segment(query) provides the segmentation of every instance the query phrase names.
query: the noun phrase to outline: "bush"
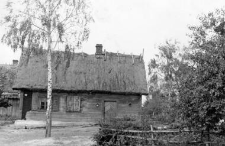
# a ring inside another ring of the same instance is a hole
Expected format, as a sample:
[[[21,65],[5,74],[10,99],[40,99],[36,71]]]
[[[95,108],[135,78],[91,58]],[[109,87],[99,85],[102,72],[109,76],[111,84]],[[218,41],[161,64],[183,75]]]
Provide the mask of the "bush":
[[[146,145],[152,145],[154,142],[154,145],[161,146],[174,145],[178,145],[182,144],[184,146],[195,146],[200,142],[201,138],[201,133],[199,132],[190,132],[168,133],[162,133],[160,134],[154,133],[154,141],[146,139],[151,138],[151,133],[132,133],[123,130],[130,130],[147,131],[151,130],[151,125],[155,125],[154,124],[149,116],[141,115],[140,118],[136,118],[139,119],[135,121],[133,117],[126,116],[122,118],[112,118],[106,122],[103,121],[99,123],[100,127],[101,127],[98,133],[94,134],[92,138],[96,142],[96,146],[116,146],[127,145],[132,146],[141,145],[145,146]],[[221,136],[223,135],[219,133],[216,135],[212,135],[211,133],[211,141],[213,142],[220,143],[224,143],[225,141],[225,136]],[[181,123],[173,123],[168,126],[168,127],[172,129],[182,129],[183,124]],[[207,141],[207,136],[203,134],[203,141]],[[221,128],[225,125],[222,125],[221,127]],[[152,127],[155,129],[157,128]]]
[[[225,143],[225,135],[211,135],[211,141],[212,141],[219,144],[224,143]]]
[[[121,129],[119,130],[126,129],[131,129],[140,130],[141,126],[140,123],[136,122],[138,121],[133,121],[127,120],[129,121],[122,119],[124,118],[114,118],[110,119],[111,120],[104,122],[106,121],[103,121],[99,122],[100,127],[104,128],[117,129]]]
[[[151,120],[148,116],[142,115],[141,114],[140,118],[135,118],[131,116],[125,116],[122,118],[112,118],[109,120],[105,122],[103,121],[99,122],[100,128],[99,132],[93,135],[93,140],[96,142],[97,146],[109,146],[134,145],[132,146],[141,145],[148,145],[152,143],[152,141],[149,141],[145,139],[149,136],[147,135],[141,134],[141,136],[144,138],[139,139],[128,137],[131,136],[129,133],[130,132],[125,132],[121,130],[133,130],[144,131],[151,130],[151,125],[153,124]],[[131,135],[133,136],[140,136],[140,135]]]

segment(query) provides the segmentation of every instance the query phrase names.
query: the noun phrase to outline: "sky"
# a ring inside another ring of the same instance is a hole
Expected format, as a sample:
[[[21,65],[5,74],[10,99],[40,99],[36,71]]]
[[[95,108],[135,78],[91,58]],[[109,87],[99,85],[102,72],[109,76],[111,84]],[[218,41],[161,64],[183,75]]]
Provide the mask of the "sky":
[[[210,12],[217,8],[221,8],[225,6],[225,0],[91,0],[92,12],[95,22],[90,25],[90,36],[88,41],[83,43],[82,51],[91,54],[95,53],[95,44],[102,44],[104,49],[111,52],[115,52],[139,55],[144,51],[144,60],[146,65],[157,52],[157,46],[164,43],[167,40],[176,40],[183,44],[187,44],[188,40],[187,34],[189,25],[198,24],[197,16],[201,14]],[[0,64],[11,64],[13,59],[19,59],[20,51],[14,53],[13,50],[0,42]],[[6,13],[3,7],[7,0],[1,0],[0,10],[0,14]],[[0,27],[0,37],[5,31]]]

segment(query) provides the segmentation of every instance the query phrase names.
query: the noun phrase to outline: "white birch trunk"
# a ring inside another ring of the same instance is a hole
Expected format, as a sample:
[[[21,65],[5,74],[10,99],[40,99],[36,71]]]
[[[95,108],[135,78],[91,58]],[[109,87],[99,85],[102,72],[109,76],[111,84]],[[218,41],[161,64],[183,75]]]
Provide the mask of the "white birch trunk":
[[[52,71],[51,60],[52,62],[51,57],[51,48],[52,50],[51,46],[52,42],[51,33],[51,0],[49,0],[49,6],[48,10],[49,8],[48,19],[49,17],[47,27],[48,43],[47,57],[48,69],[48,75],[47,92],[47,102],[46,119],[46,132],[45,137],[51,137],[51,133],[52,119],[51,115],[52,107]]]
[[[51,137],[51,126],[52,122],[51,118],[52,104],[52,74],[51,59],[51,35],[49,32],[48,37],[48,50],[47,55],[48,71],[48,83],[47,88],[48,86],[47,91],[47,104],[46,119],[46,133],[45,137]]]

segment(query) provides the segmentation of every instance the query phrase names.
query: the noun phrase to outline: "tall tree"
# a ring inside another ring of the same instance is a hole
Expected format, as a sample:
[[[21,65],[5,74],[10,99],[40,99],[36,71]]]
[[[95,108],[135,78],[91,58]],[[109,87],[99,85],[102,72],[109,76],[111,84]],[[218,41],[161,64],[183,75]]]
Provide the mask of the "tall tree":
[[[161,90],[161,94],[162,93],[169,98],[169,100],[173,98],[179,98],[177,97],[179,86],[180,86],[180,82],[185,74],[187,73],[188,69],[188,63],[186,58],[187,54],[185,51],[185,48],[181,48],[177,42],[166,41],[165,44],[161,45],[158,47],[159,51],[155,58],[151,59],[149,65],[148,64],[149,69],[150,81],[149,80],[150,88],[150,92]]]
[[[5,17],[3,24],[5,25],[7,30],[5,34],[2,38],[2,42],[3,42],[10,46],[15,50],[21,47],[22,53],[29,52],[28,55],[32,54],[32,51],[35,50],[45,48],[47,51],[48,73],[47,100],[46,123],[46,137],[51,137],[51,115],[52,105],[51,107],[52,99],[52,65],[51,53],[57,45],[63,46],[68,51],[74,51],[74,49],[80,48],[83,41],[87,40],[89,35],[89,31],[88,26],[89,22],[93,21],[90,11],[88,2],[85,0],[19,0],[13,1],[7,3],[8,14]]]
[[[167,115],[170,114],[169,117],[171,117],[175,118],[176,114],[174,108],[180,97],[179,96],[179,90],[181,81],[183,78],[188,72],[188,63],[186,58],[187,54],[185,51],[185,48],[181,48],[179,44],[177,42],[167,41],[166,42],[158,47],[159,51],[155,58],[151,59],[149,65],[148,64],[150,78],[149,83],[150,87],[149,88],[150,95],[152,95],[152,100],[147,101],[151,104],[155,105],[159,103],[160,103],[160,109],[155,108],[156,111],[153,113],[160,113],[157,111],[161,111],[160,115],[161,114]],[[158,99],[153,99],[156,98]],[[175,119],[170,119],[173,120]]]
[[[182,113],[184,117],[188,122],[190,126],[195,128],[209,131],[216,128],[219,121],[224,118],[225,110],[225,87],[225,51],[224,46],[225,42],[224,29],[224,24],[225,10],[221,9],[207,14],[199,17],[200,23],[199,25],[192,26],[190,27],[191,33],[190,35],[192,39],[190,46],[190,60],[193,64],[192,68],[191,66],[192,73],[187,76],[181,83],[181,91],[180,89],[182,108]]]

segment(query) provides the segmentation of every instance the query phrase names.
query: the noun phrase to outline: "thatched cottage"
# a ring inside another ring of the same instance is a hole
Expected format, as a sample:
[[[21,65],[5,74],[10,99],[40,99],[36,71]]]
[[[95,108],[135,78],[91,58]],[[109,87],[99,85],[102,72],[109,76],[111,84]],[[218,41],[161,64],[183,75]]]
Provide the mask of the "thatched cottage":
[[[96,54],[90,55],[84,53],[56,52],[52,53],[53,81],[53,112],[52,116],[53,120],[66,121],[75,121],[96,122],[101,119],[109,117],[121,117],[125,115],[137,115],[141,106],[141,96],[147,94],[147,87],[145,67],[142,56],[129,55],[106,52],[102,52],[102,45],[96,45]],[[22,119],[44,120],[47,103],[46,99],[47,95],[46,88],[47,90],[47,65],[45,53],[41,52],[32,54],[32,57],[22,56],[18,69],[17,78],[13,89],[20,90],[21,106]]]

